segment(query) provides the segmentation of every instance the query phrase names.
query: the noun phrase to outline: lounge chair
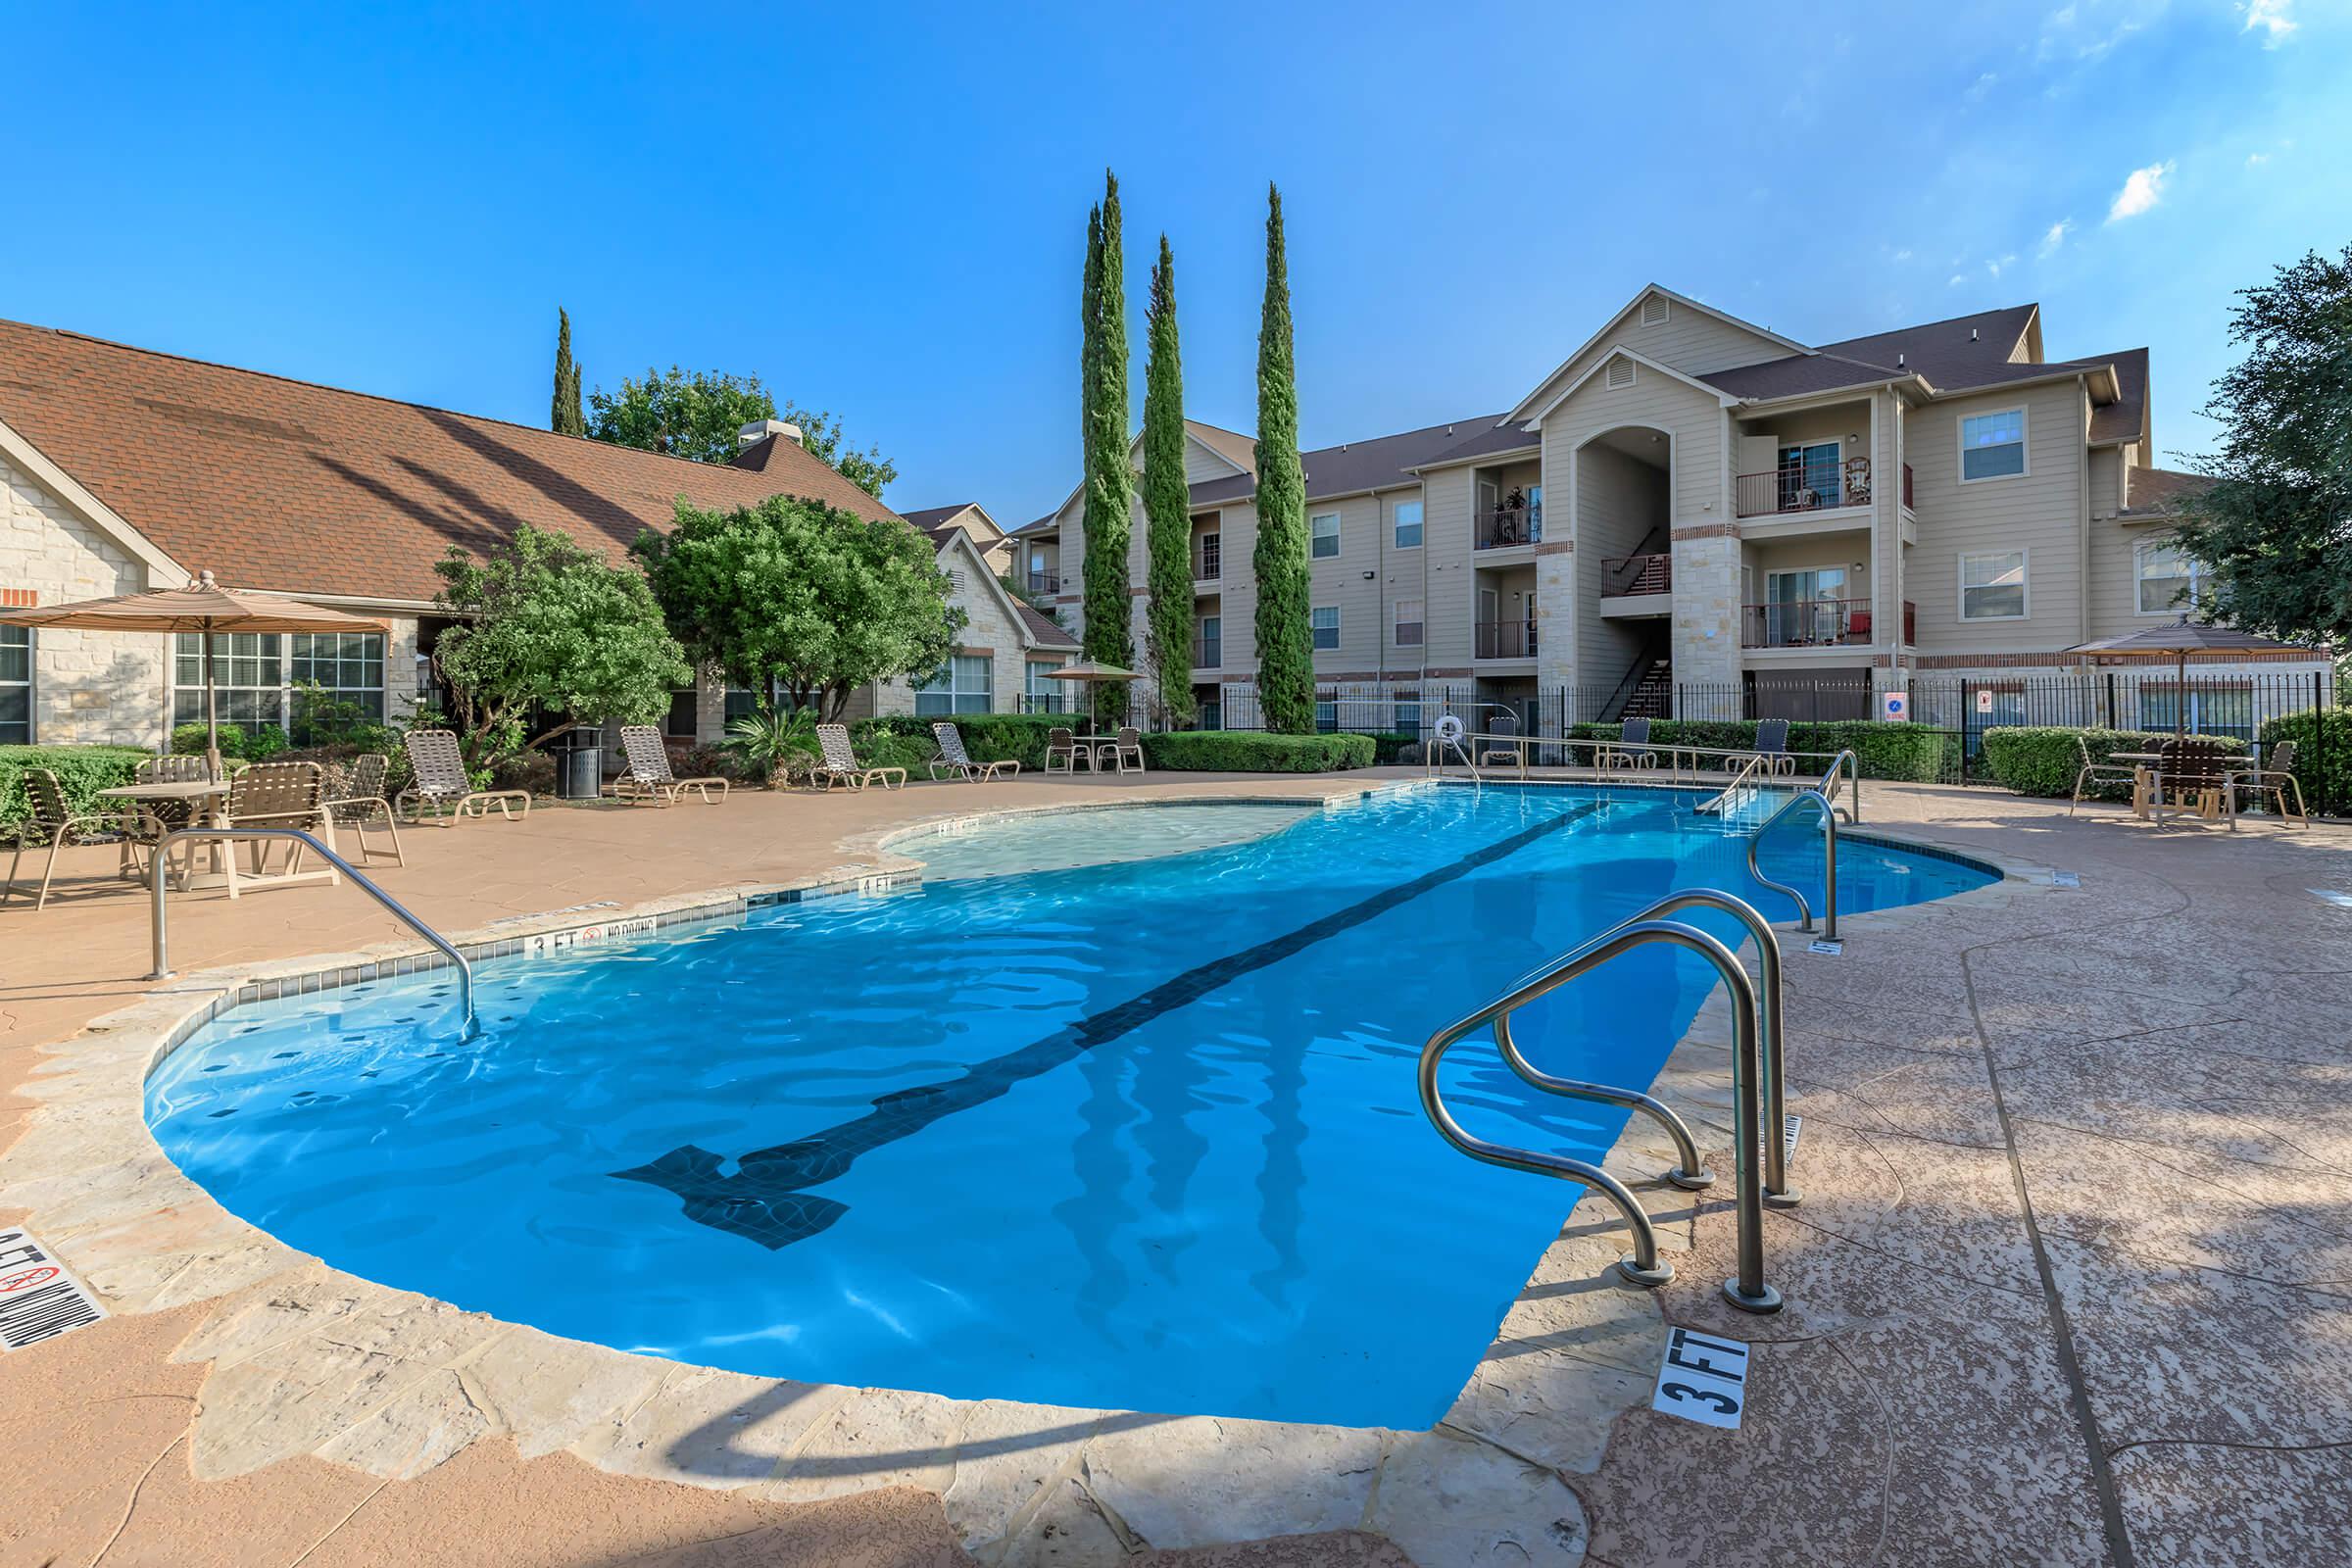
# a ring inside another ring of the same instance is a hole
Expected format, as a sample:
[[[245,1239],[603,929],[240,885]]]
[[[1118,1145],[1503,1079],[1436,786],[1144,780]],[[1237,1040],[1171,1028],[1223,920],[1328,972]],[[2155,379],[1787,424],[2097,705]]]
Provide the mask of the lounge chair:
[[[1017,775],[1022,766],[1016,759],[978,762],[970,758],[956,726],[950,721],[937,721],[931,727],[941,755],[929,763],[930,775],[936,780],[946,774],[956,774],[966,781],[987,781],[1003,776]]]
[[[675,776],[660,730],[652,725],[633,725],[620,727],[625,766],[612,782],[615,795],[622,799],[649,799],[664,807],[691,789],[707,803],[715,804],[724,799],[730,790],[729,780],[714,775],[680,779]],[[718,791],[716,800],[711,793],[713,787]]]
[[[1528,757],[1524,744],[1512,746],[1508,749],[1490,748],[1480,751],[1478,765],[1513,765],[1524,768]],[[1519,720],[1514,714],[1504,711],[1489,721],[1489,736],[1495,738],[1507,739],[1519,735]]]
[[[847,726],[840,724],[817,724],[815,728],[821,755],[811,771],[812,780],[828,792],[837,780],[852,789],[862,789],[879,778],[885,788],[905,788],[907,776],[906,768],[895,766],[864,767],[855,758]],[[891,782],[891,775],[896,775],[896,785]]]
[[[1646,750],[1650,739],[1650,718],[1637,717],[1622,721],[1618,739],[1602,749],[1599,760],[1602,767],[1653,769],[1657,766],[1656,753]]]
[[[441,729],[412,729],[403,737],[415,780],[394,799],[394,808],[416,821],[428,807],[437,818],[445,807],[453,808],[449,825],[455,827],[457,819],[468,814],[483,815],[493,804],[510,819],[514,818],[513,803],[519,802],[526,817],[532,801],[527,790],[475,791],[464,762],[455,732]]]
[[[1061,771],[1074,773],[1076,761],[1081,754],[1073,731],[1069,728],[1056,726],[1050,728],[1045,757],[1044,771],[1050,773],[1056,770],[1057,760]],[[1092,753],[1090,749],[1086,753],[1091,764]]]
[[[328,800],[322,805],[329,821],[339,827],[351,827],[361,859],[371,860],[374,854],[367,835],[368,826],[379,817],[390,840],[390,854],[396,864],[405,865],[405,856],[398,840],[396,814],[384,787],[389,768],[389,759],[379,754],[363,754],[332,772],[327,785]]]
[[[19,869],[25,848],[37,840],[46,840],[50,852],[34,904],[35,912],[45,907],[60,850],[69,845],[122,844],[127,856],[138,841],[125,836],[122,819],[115,815],[73,815],[62,786],[53,770],[32,768],[23,774],[31,813],[16,826],[15,850],[5,887],[0,889],[0,905],[13,898]],[[142,828],[155,839],[160,839],[162,830],[150,816]]]
[[[2286,740],[2271,747],[2260,767],[2229,770],[2222,785],[2228,801],[2230,831],[2236,830],[2238,813],[2236,803],[2240,792],[2250,793],[2257,802],[2269,802],[2282,822],[2299,823],[2307,829],[2311,827],[2298,778],[2292,773],[2298,744]]]
[[[2138,772],[2135,766],[2094,760],[2089,752],[2086,738],[2078,733],[2077,737],[2081,765],[2075,784],[2069,814],[2074,815],[2078,809],[2086,788],[2094,789],[2118,784],[2132,787],[2136,792],[2138,785]]]
[[[1109,752],[1118,771],[1128,771],[1132,761],[1132,770],[1140,772],[1147,771],[1139,729],[1130,726],[1120,728],[1113,743],[1109,746],[1102,749]],[[1096,767],[1101,770],[1101,750],[1097,754]]]
[[[1759,757],[1763,762],[1761,771],[1768,775],[1792,775],[1795,770],[1795,758],[1788,753],[1789,720],[1783,718],[1758,720],[1753,752],[1726,757],[1726,768],[1734,772]]]

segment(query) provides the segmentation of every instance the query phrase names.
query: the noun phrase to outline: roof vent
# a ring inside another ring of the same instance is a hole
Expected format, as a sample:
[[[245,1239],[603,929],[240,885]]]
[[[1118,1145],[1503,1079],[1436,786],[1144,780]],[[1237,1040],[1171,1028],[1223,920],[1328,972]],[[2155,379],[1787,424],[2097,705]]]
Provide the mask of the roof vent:
[[[1902,353],[1898,353],[1897,358],[1897,369],[1906,368],[1905,363],[1905,357]]]
[[[1643,300],[1641,318],[1642,326],[1651,326],[1663,324],[1669,319],[1670,302],[1662,296],[1652,294]]]
[[[748,449],[772,435],[779,436],[797,446],[803,445],[803,434],[799,426],[787,422],[771,418],[747,422],[738,429],[738,450]]]
[[[1605,387],[1616,389],[1634,386],[1636,378],[1635,363],[1621,356],[1612,359],[1607,366],[1605,377]]]
[[[1979,341],[1979,332],[1977,328],[1972,327],[1971,336],[1971,341],[1975,342]]]

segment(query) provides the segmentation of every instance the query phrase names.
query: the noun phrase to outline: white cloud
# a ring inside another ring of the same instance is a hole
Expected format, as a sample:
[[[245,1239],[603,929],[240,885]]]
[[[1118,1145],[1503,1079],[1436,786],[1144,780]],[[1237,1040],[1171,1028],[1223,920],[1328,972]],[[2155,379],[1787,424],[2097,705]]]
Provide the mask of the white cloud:
[[[1984,266],[1989,276],[1996,279],[2000,276],[2004,269],[2014,264],[2017,259],[2012,252],[1997,259],[1989,259],[1985,261]]]
[[[2260,167],[2269,161],[2270,155],[2266,153],[2257,152],[2248,155],[2245,161],[2247,168],[2251,169]]]
[[[1908,261],[1912,259],[1913,253],[1909,248],[1896,250],[1893,254],[1892,260],[1899,263]]]
[[[2074,225],[2073,220],[2070,217],[2053,223],[2044,233],[2037,249],[2037,257],[2047,258],[2062,246],[2067,235]]]
[[[2147,212],[2160,202],[2175,166],[2172,160],[2132,171],[2111,205],[2107,221],[2112,222]]]
[[[1981,74],[1970,87],[1965,90],[1963,95],[1965,100],[1972,103],[1981,102],[1997,82],[1999,78],[1997,73],[1987,72]]]
[[[1965,274],[1955,273],[1948,280],[1947,286],[1960,286],[1966,282]]]
[[[2070,60],[2084,63],[2095,62],[2160,17],[2166,8],[2167,0],[2076,0],[2045,17],[2035,47],[2035,58],[2042,62]],[[2278,0],[2247,0],[2253,5],[2270,4]]]
[[[2244,30],[2249,32],[2260,31],[2264,33],[2264,48],[2278,48],[2299,25],[2290,15],[2293,0],[2248,0],[2241,8],[2245,16]]]

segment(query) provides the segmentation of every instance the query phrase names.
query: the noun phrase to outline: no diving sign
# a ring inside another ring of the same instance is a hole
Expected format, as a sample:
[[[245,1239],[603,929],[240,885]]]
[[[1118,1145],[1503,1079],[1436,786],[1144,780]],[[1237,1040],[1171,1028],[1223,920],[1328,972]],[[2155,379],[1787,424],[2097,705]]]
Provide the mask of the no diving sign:
[[[104,1311],[42,1247],[21,1230],[0,1229],[0,1349],[19,1350],[68,1331],[97,1322]]]
[[[1670,1328],[1653,1396],[1653,1409],[1714,1427],[1737,1430],[1744,1407],[1749,1348],[1744,1344],[1699,1334],[1681,1328]]]

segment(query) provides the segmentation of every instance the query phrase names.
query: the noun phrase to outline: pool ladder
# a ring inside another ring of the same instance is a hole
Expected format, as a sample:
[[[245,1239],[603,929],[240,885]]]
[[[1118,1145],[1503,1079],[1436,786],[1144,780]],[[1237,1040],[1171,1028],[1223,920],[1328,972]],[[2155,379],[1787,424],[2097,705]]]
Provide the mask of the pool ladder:
[[[1595,1162],[1494,1143],[1464,1130],[1446,1104],[1438,1082],[1442,1060],[1454,1044],[1490,1023],[1505,1063],[1525,1082],[1548,1093],[1640,1110],[1663,1124],[1677,1148],[1681,1165],[1666,1180],[1686,1189],[1703,1189],[1713,1178],[1698,1165],[1691,1134],[1679,1115],[1646,1093],[1548,1075],[1531,1064],[1517,1047],[1510,1025],[1512,1012],[1637,948],[1657,943],[1695,953],[1713,965],[1732,999],[1734,1042],[1735,1202],[1738,1231],[1738,1274],[1722,1286],[1732,1305],[1759,1314],[1779,1310],[1783,1298],[1764,1279],[1762,1206],[1793,1206],[1801,1197],[1788,1185],[1781,957],[1776,934],[1757,910],[1740,899],[1713,890],[1690,890],[1669,896],[1583,944],[1500,998],[1433,1035],[1420,1055],[1418,1079],[1423,1110],[1443,1138],[1465,1154],[1486,1163],[1577,1181],[1607,1195],[1623,1214],[1633,1237],[1633,1251],[1616,1265],[1630,1281],[1652,1287],[1672,1279],[1648,1215],[1629,1189]],[[1758,946],[1761,995],[1730,949],[1705,931],[1665,917],[1690,908],[1709,908],[1738,918]]]

